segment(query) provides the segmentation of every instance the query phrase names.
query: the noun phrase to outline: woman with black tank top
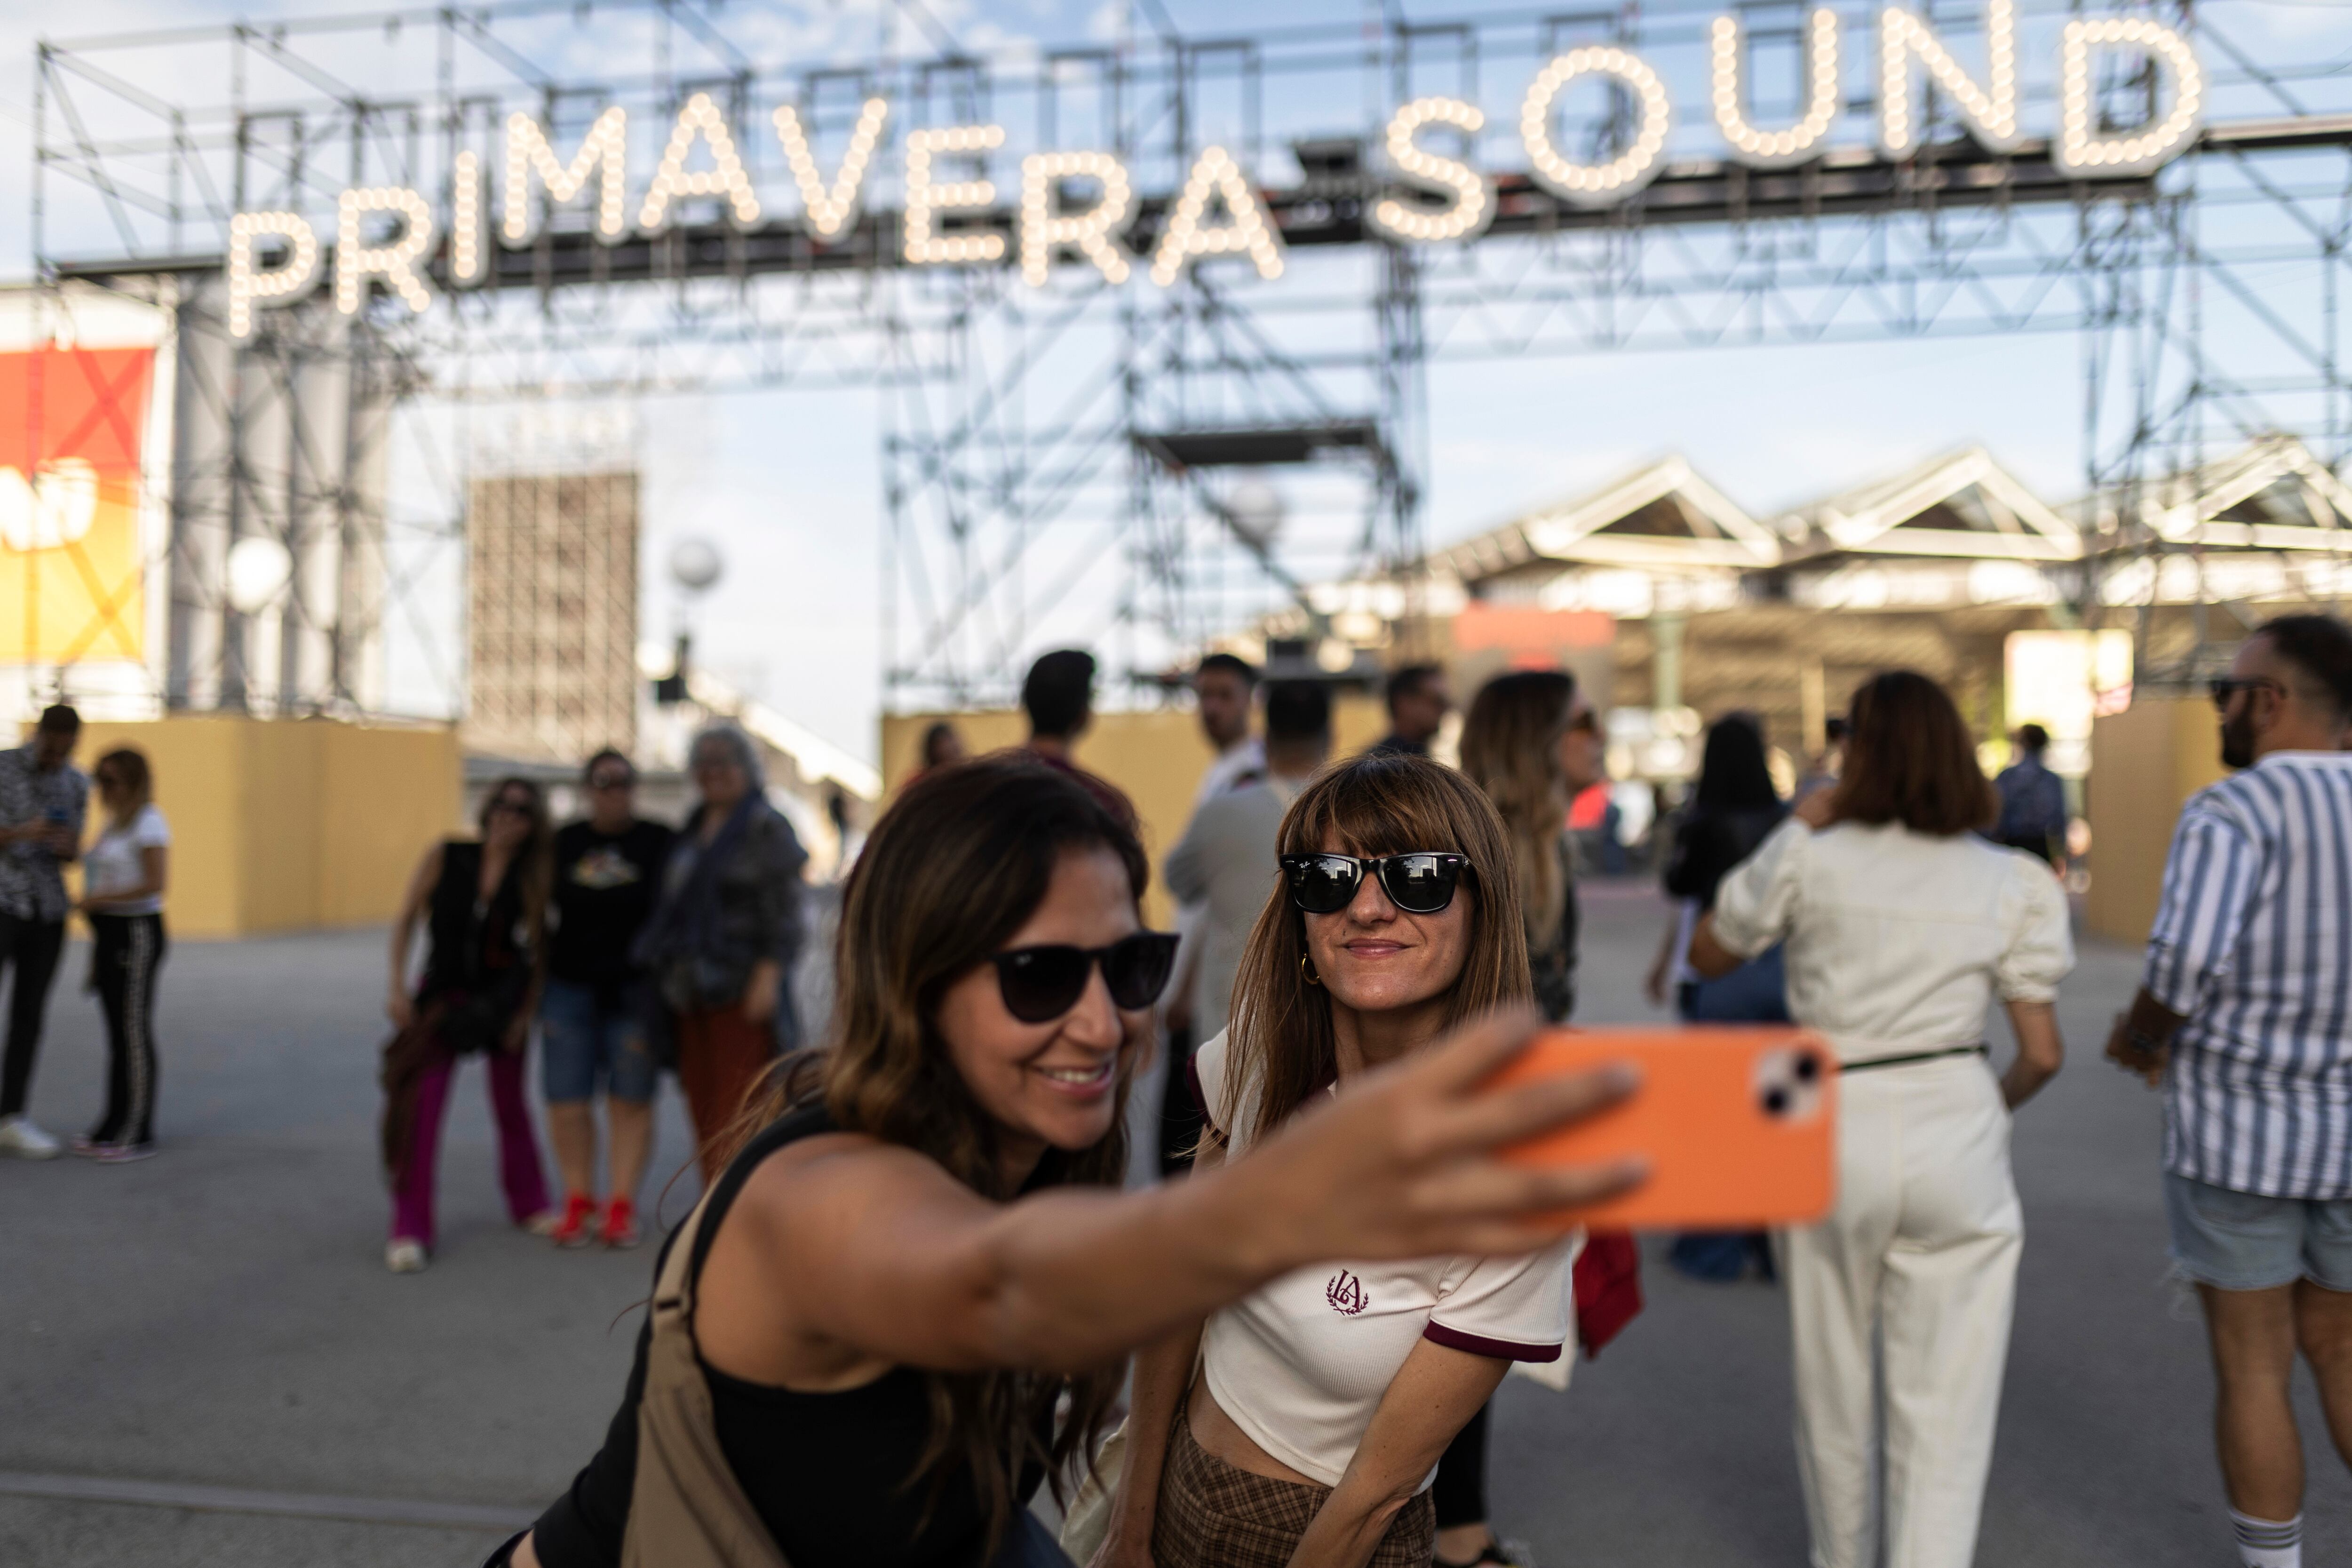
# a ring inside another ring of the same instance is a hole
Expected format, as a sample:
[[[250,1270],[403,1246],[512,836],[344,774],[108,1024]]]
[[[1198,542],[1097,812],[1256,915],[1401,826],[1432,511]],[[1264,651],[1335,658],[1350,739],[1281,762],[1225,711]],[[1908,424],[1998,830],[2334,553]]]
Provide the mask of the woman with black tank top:
[[[836,1006],[829,1047],[781,1063],[745,1120],[742,1143],[687,1231],[696,1238],[681,1267],[659,1266],[656,1312],[603,1449],[535,1526],[492,1559],[529,1568],[602,1568],[623,1562],[838,1568],[954,1568],[1053,1557],[1024,1506],[1041,1480],[1083,1468],[1131,1351],[1310,1261],[1534,1249],[1557,1237],[1537,1215],[1633,1184],[1633,1168],[1528,1171],[1489,1158],[1496,1147],[1593,1112],[1625,1093],[1631,1075],[1602,1071],[1488,1094],[1482,1084],[1531,1037],[1532,1016],[1486,1019],[1395,1071],[1373,1074],[1214,1174],[1124,1194],[1123,1103],[1175,945],[1140,924],[1148,863],[1131,828],[1066,773],[1010,753],[927,773],[877,823],[846,887],[835,957]],[[709,1549],[709,1512],[669,1506],[679,1496],[731,1499],[726,1550]],[[709,1441],[679,1442],[675,1391],[687,1380],[708,1387],[691,1419]]]
[[[462,1056],[484,1054],[500,1148],[501,1180],[510,1215],[517,1226],[541,1231],[553,1221],[524,1091],[524,1057],[539,983],[542,935],[551,879],[551,840],[545,805],[537,786],[522,777],[500,780],[484,802],[478,841],[451,839],[427,851],[414,875],[392,933],[387,1014],[398,1031],[384,1048],[381,1077],[386,1098],[381,1140],[394,1203],[385,1263],[395,1273],[423,1269],[435,1245],[434,1194],[439,1137],[451,1080]],[[422,977],[412,995],[407,981],[413,932],[420,919],[426,923],[428,942]]]

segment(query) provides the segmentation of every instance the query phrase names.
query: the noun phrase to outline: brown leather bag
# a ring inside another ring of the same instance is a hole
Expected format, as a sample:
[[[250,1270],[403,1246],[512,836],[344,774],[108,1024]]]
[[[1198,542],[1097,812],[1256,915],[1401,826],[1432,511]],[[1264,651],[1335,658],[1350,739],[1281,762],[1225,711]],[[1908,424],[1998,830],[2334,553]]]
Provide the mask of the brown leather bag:
[[[789,1568],[785,1558],[749,1501],[718,1443],[709,1393],[693,1339],[694,1283],[691,1275],[697,1238],[709,1207],[707,1195],[677,1231],[656,1281],[638,1421],[638,1446],[630,1511],[622,1551],[622,1568]]]

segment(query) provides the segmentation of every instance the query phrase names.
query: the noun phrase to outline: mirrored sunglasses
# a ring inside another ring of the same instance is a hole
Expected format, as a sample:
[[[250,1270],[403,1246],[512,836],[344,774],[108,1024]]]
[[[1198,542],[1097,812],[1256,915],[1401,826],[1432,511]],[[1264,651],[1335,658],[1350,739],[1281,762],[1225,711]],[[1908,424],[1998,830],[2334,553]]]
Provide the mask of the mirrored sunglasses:
[[[1370,858],[1323,853],[1285,855],[1279,860],[1292,900],[1303,911],[1315,914],[1336,913],[1351,903],[1367,877],[1377,876],[1383,891],[1401,911],[1429,915],[1447,909],[1470,862],[1460,853],[1420,851]]]

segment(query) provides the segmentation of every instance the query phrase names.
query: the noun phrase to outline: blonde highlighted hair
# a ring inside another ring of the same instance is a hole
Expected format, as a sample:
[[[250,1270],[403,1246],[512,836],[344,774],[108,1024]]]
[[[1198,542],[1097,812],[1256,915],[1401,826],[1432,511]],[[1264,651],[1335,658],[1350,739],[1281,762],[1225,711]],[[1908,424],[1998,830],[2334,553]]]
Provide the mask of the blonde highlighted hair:
[[[1306,787],[1289,807],[1278,831],[1277,854],[1334,851],[1370,858],[1412,851],[1459,852],[1471,863],[1455,895],[1471,920],[1469,952],[1449,998],[1444,1023],[1449,1029],[1499,1005],[1528,1000],[1532,989],[1517,879],[1502,821],[1484,795],[1458,773],[1423,757],[1370,752],[1334,765]],[[1236,978],[1222,1098],[1227,1106],[1257,1105],[1252,1127],[1223,1129],[1255,1138],[1278,1125],[1337,1078],[1337,1045],[1328,991],[1308,981],[1304,915],[1292,903],[1285,880],[1276,868],[1271,891],[1250,936]]]
[[[1538,949],[1549,946],[1560,928],[1569,892],[1559,847],[1570,799],[1560,752],[1574,708],[1575,679],[1560,671],[1517,671],[1497,677],[1480,689],[1465,721],[1459,749],[1464,772],[1486,792],[1503,819],[1518,874],[1529,943]]]

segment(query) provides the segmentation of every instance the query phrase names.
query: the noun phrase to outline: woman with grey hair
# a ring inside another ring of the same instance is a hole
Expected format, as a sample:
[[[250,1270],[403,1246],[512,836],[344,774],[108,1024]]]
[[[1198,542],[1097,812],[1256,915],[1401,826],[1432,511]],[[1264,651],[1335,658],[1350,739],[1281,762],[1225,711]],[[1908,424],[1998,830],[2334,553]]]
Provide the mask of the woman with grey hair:
[[[799,945],[801,871],[808,858],[788,821],[767,803],[759,755],[750,738],[736,725],[718,722],[698,732],[688,752],[688,768],[700,795],[665,867],[659,901],[639,937],[634,955],[651,980],[667,1012],[677,1074],[694,1121],[706,1186],[717,1175],[719,1142],[791,1026],[788,979]]]

